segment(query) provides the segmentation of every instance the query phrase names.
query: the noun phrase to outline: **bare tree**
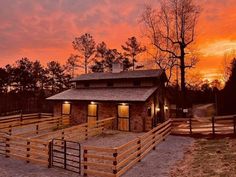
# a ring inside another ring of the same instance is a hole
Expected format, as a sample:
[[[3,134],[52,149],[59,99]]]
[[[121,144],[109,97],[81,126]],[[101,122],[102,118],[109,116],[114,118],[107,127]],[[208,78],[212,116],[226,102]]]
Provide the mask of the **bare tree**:
[[[130,37],[132,38],[128,38],[128,41],[124,44],[126,45],[122,45],[122,47],[125,52],[124,51],[124,56],[130,58],[130,59],[132,62],[132,67],[134,71],[136,69],[134,68],[139,68],[144,66],[139,66],[135,67],[135,63],[137,63],[137,59],[136,56],[140,54],[146,50],[146,48],[141,46],[141,44],[137,41],[136,37]]]
[[[91,34],[85,33],[85,34],[79,37],[76,37],[75,39],[72,43],[75,50],[79,51],[79,58],[83,58],[82,59],[80,66],[84,68],[87,75],[88,71],[88,65],[93,61],[93,57],[92,57],[96,50],[95,51],[95,46],[96,46],[95,42]]]
[[[224,53],[224,56],[222,61],[222,65],[221,65],[222,67],[220,68],[222,75],[222,80],[225,82],[227,82],[230,76],[231,72],[231,63],[232,59],[236,56],[236,52],[235,50],[231,50],[229,51]]]
[[[144,23],[147,37],[149,38],[152,44],[162,55],[162,56],[172,60],[171,63],[178,64],[180,68],[181,74],[181,85],[182,94],[183,101],[186,97],[185,69],[193,67],[197,62],[196,57],[192,57],[193,52],[190,49],[191,44],[195,41],[195,30],[199,14],[200,9],[194,0],[162,0],[159,9],[154,9],[148,5],[145,11],[142,16],[142,22]],[[178,63],[174,62],[178,61]]]

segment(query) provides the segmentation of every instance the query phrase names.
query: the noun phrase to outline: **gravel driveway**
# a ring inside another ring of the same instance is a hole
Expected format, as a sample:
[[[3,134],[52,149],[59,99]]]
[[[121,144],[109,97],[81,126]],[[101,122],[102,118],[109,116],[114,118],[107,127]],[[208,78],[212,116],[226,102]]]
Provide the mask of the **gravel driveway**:
[[[134,167],[122,176],[125,177],[169,177],[170,175],[171,169],[177,162],[178,161],[183,159],[185,150],[191,145],[193,144],[194,140],[194,139],[187,137],[173,136],[169,135],[165,141],[161,143],[157,146],[155,151],[151,151],[145,158]]]
[[[71,177],[78,177],[78,174],[71,172],[58,168],[48,168],[41,166],[33,164],[26,164],[26,162],[21,160],[17,160],[12,158],[5,158],[4,156],[0,156],[0,177],[66,177],[70,176]]]

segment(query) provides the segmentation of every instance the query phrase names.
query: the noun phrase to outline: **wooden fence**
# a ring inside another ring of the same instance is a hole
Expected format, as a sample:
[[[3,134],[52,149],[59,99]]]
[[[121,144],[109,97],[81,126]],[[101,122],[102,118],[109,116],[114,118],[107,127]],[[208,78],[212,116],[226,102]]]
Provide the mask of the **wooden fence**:
[[[38,163],[46,166],[50,166],[51,150],[51,143],[53,138],[65,139],[69,140],[70,139],[76,138],[77,143],[79,138],[87,139],[91,136],[101,133],[105,128],[109,128],[113,126],[114,121],[114,117],[105,119],[96,122],[93,127],[87,125],[87,123],[67,128],[63,128],[63,129],[45,133],[42,135],[31,137],[23,137],[21,133],[21,135],[14,135],[8,132],[0,132],[0,154],[9,157],[14,157],[29,162]],[[47,136],[46,140],[44,136]]]
[[[171,132],[171,120],[168,120],[141,136],[125,144],[115,148],[104,147],[84,146],[82,147],[83,151],[83,163],[82,161],[84,175],[90,175],[106,177],[117,177],[122,175],[148,154],[152,149],[155,149],[155,146],[166,138]]]
[[[231,115],[227,116],[208,117],[198,118],[180,118],[172,119],[172,134],[192,135],[197,134],[207,135],[212,134],[213,136],[218,135],[231,134],[235,134],[236,136],[236,115]]]
[[[101,134],[104,130],[106,128],[110,128],[110,129],[114,128],[115,121],[115,117],[109,117],[111,118],[107,118],[94,122],[93,126],[91,126],[87,123],[77,125],[67,128],[51,132],[46,133],[38,136],[35,136],[36,139],[42,139],[46,140],[57,139],[62,139],[72,141],[76,141],[76,142],[88,139],[88,137],[95,136],[93,135]]]
[[[8,157],[12,157],[17,158],[21,160],[25,160],[28,164],[30,162],[40,164],[46,166],[48,166],[49,158],[49,148],[50,142],[43,141],[30,139],[31,138],[25,138],[18,136],[5,135],[4,137],[5,139],[5,156]]]
[[[16,115],[12,116],[8,116],[3,118],[1,116],[0,121],[0,130],[3,131],[7,132],[12,135],[19,135],[24,136],[36,134],[47,131],[47,130],[58,129],[64,126],[70,125],[69,124],[69,116],[60,116],[52,117],[52,114],[44,113],[36,113],[34,114]]]

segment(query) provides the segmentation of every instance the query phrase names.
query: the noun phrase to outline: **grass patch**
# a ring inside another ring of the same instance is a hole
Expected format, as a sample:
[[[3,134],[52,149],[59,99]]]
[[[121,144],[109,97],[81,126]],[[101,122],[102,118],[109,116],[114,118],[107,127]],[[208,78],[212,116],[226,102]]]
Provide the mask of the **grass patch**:
[[[194,145],[191,149],[189,153],[186,155],[184,160],[179,162],[176,167],[172,171],[171,176],[176,177],[188,176],[189,177],[236,177],[236,139],[225,138],[221,139],[197,139]]]

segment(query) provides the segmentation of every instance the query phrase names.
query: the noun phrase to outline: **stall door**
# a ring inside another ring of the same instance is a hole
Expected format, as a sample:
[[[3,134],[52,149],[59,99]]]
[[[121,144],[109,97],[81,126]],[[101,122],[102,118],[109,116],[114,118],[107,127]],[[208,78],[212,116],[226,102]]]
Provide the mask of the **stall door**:
[[[70,103],[63,103],[62,106],[62,115],[69,115],[71,112],[71,107]]]
[[[89,104],[88,107],[88,118],[87,116],[88,120],[88,126],[90,127],[94,127],[96,124],[97,118],[98,120],[97,111],[97,104]]]
[[[128,131],[130,130],[129,126],[130,127],[129,110],[129,105],[118,105],[118,130],[124,131]]]

